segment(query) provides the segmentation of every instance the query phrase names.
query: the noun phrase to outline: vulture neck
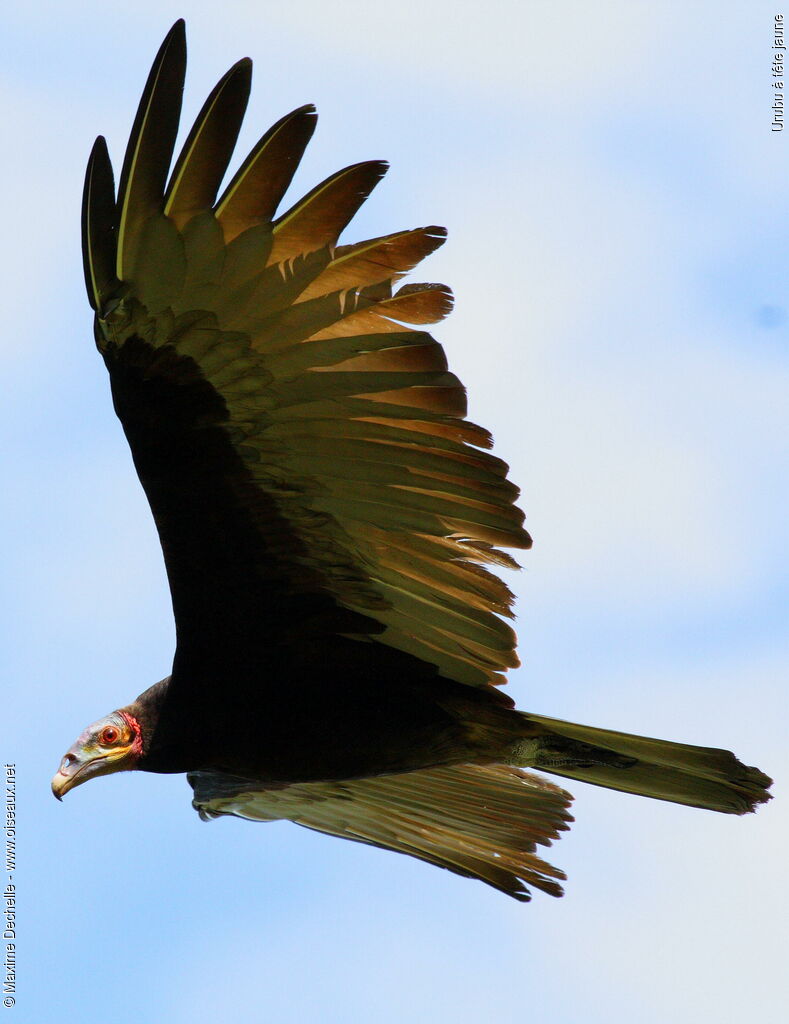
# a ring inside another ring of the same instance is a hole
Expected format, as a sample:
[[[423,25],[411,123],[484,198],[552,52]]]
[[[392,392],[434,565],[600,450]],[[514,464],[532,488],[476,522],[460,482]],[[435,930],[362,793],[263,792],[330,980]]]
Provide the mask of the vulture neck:
[[[182,728],[171,721],[167,711],[167,698],[171,680],[169,676],[147,689],[132,702],[121,710],[134,718],[140,726],[142,741],[142,754],[135,766],[136,770],[164,773],[175,773],[187,771],[195,767],[195,738],[191,737],[188,723],[184,723]]]

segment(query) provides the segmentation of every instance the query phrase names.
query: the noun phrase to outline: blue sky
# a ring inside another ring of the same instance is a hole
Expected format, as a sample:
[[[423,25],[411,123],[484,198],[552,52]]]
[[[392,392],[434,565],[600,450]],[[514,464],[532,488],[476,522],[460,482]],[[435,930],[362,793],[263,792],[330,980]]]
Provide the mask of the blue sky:
[[[771,8],[764,3],[486,3],[404,2],[391,9],[355,2],[180,4],[142,0],[127,8],[34,2],[5,12],[0,95],[7,146],[2,168],[6,244],[0,249],[5,387],[0,411],[6,498],[0,511],[6,544],[0,628],[6,681],[1,756],[17,763],[19,780],[19,965],[17,1022],[96,1016],[116,1022],[433,1022],[514,1024],[540,1014],[558,1023],[785,1021],[786,879],[786,597],[787,176],[789,132],[772,133]],[[94,349],[79,254],[79,207],[85,160],[96,133],[106,133],[117,169],[149,63],[172,20],[184,15],[188,33],[187,122],[223,71],[244,54],[255,60],[253,92],[239,154],[284,111],[314,101],[322,117],[295,190],[357,159],[386,157],[393,167],[352,228],[349,238],[431,223],[447,224],[450,241],[427,264],[424,279],[448,281],[457,293],[456,311],[436,332],[470,393],[471,417],[489,426],[520,487],[535,546],[514,578],[523,664],[509,686],[521,706],[557,717],[729,748],[777,777],[775,802],[742,820],[575,786],[575,827],[550,853],[570,875],[563,901],[538,896],[525,908],[482,886],[400,857],[321,837],[292,826],[198,821],[183,778],[131,775],[100,780],[55,803],[48,784],[63,752],[86,723],[128,700],[168,671],[174,639],[166,581],[153,525],[111,405],[105,371]]]

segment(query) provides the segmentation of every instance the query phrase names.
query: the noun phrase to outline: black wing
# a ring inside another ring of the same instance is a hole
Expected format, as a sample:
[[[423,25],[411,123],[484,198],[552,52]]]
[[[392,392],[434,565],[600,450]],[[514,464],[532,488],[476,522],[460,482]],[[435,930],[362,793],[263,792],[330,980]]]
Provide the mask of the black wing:
[[[363,640],[370,672],[393,655],[454,681],[482,687],[503,682],[503,671],[516,664],[514,633],[507,623],[512,595],[485,566],[515,564],[495,546],[529,547],[505,464],[482,449],[491,446],[488,432],[466,421],[465,389],[447,367],[442,347],[423,329],[449,312],[452,296],[444,286],[427,284],[394,288],[399,279],[443,242],[446,232],[437,226],[399,232],[352,245],[336,245],[340,234],[387,168],[381,161],[357,164],[334,174],[278,218],[278,207],[315,124],[314,110],[304,106],[281,120],[261,139],[218,202],[214,198],[235,141],[249,89],[249,62],[241,61],[221,80],[203,108],[166,185],[176,135],[185,65],[184,23],[178,21],[162,45],[146,85],[124,162],[116,206],[106,148],[100,139],[88,165],[83,216],[86,282],[96,314],[96,338],[111,375],[113,398],[160,533],[173,599],[179,650],[218,648],[237,657],[249,641],[308,648],[317,637]],[[329,662],[343,644],[314,647]]]

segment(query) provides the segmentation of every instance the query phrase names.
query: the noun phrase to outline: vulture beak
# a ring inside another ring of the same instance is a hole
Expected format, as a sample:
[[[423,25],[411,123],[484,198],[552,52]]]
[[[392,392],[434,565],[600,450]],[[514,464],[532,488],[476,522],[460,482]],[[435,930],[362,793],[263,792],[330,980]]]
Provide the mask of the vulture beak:
[[[134,747],[134,736],[125,721],[118,713],[114,714],[89,727],[85,731],[65,754],[51,784],[53,793],[59,801],[70,790],[97,776],[109,774],[133,767],[137,757]],[[106,740],[107,736],[113,737],[111,743]]]
[[[51,783],[53,793],[58,800],[62,800],[63,795],[73,788],[88,780],[92,776],[99,773],[101,766],[102,759],[86,755],[84,749],[77,742],[65,755],[58,770]]]

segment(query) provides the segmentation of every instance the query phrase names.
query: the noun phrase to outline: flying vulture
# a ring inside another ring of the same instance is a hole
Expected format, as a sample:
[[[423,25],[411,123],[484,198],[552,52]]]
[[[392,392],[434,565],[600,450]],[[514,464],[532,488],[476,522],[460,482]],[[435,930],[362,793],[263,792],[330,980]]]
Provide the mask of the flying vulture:
[[[490,433],[466,419],[465,392],[427,328],[451,310],[452,294],[443,284],[400,284],[402,278],[445,240],[444,228],[429,226],[342,245],[339,236],[388,168],[384,161],[359,162],[330,176],[283,213],[278,209],[316,124],[314,107],[299,107],[268,129],[217,200],[247,103],[252,65],[247,58],[232,66],[208,97],[171,170],[186,64],[184,22],[176,22],[153,63],[131,133],[116,192],[105,140],[97,138],[86,171],[82,223],[85,277],[97,344],[109,373],[113,400],[158,529],[171,589],[177,637],[172,673],[127,705],[89,726],[65,755],[51,785],[57,798],[95,776],[126,770],[187,774],[201,818],[234,815],[255,820],[287,819],[322,832],[409,854],[528,901],[530,886],[560,896],[562,873],[535,854],[568,827],[570,795],[524,767],[631,793],[739,815],[768,799],[769,778],[723,750],[656,740],[518,712],[498,687],[516,661],[510,594],[494,567],[516,565],[500,548],[527,549],[531,543],[505,463],[489,453]]]

